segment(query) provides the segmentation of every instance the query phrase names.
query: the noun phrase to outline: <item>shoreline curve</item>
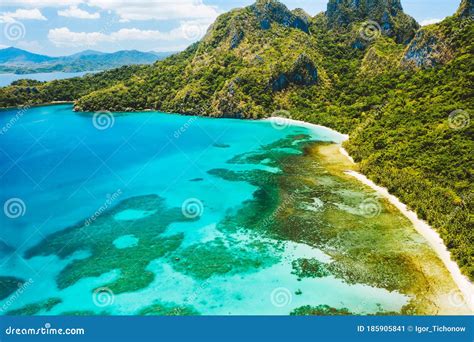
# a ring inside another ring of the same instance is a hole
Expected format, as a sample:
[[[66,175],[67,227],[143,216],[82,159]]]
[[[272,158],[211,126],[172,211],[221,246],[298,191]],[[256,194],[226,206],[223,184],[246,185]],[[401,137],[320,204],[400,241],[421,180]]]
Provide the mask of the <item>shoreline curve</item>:
[[[345,173],[367,186],[371,188],[397,208],[405,217],[409,219],[418,233],[425,238],[445,266],[459,290],[462,294],[465,302],[470,310],[474,313],[474,284],[465,276],[461,272],[459,267],[456,262],[452,260],[450,251],[447,248],[437,231],[426,222],[418,217],[416,213],[408,208],[407,205],[402,202],[395,196],[390,193],[387,188],[378,185],[361,173],[354,171],[346,171]],[[263,121],[280,122],[283,120],[290,125],[304,127],[313,130],[327,130],[340,137],[340,141],[333,142],[340,145],[340,153],[346,157],[351,163],[356,164],[354,160],[342,146],[343,142],[349,140],[349,136],[336,131],[336,130],[323,126],[302,121],[292,119],[271,117]]]

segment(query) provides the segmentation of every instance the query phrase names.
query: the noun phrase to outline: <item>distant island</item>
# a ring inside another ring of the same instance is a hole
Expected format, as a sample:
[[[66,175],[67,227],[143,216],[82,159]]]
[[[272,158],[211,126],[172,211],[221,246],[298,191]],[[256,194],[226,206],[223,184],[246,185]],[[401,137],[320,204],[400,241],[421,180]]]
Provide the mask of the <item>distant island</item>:
[[[173,54],[173,52],[143,52],[135,50],[125,50],[112,53],[107,53],[91,50],[87,50],[67,56],[55,57],[32,53],[28,51],[13,47],[9,47],[0,50],[0,73],[28,74],[58,72],[65,72],[69,73],[108,70],[126,65],[131,65],[150,64],[163,59]]]

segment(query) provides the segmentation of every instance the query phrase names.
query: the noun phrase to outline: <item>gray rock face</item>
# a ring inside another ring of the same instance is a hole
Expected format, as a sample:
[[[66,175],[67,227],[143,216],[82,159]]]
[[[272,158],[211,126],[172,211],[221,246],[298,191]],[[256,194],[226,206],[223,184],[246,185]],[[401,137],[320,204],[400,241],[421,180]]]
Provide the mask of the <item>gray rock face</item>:
[[[353,23],[371,20],[377,22],[381,29],[383,34],[394,38],[399,43],[408,43],[413,37],[419,26],[413,18],[404,13],[400,0],[330,0],[328,4],[326,14],[330,28],[335,28],[348,26]]]
[[[230,48],[233,49],[237,48],[238,46],[245,36],[244,32],[241,30],[235,30],[232,34],[230,45]]]
[[[309,34],[309,24],[307,18],[302,15],[298,15],[298,12],[292,12],[284,5],[278,1],[274,0],[258,0],[255,4],[250,7],[257,17],[261,28],[266,30],[271,28],[271,24],[275,22],[284,26],[287,27],[298,29]]]
[[[399,12],[403,12],[400,0],[330,0],[328,4],[326,14],[331,22],[341,25],[347,25],[356,20],[363,20],[368,18],[373,19],[382,18],[382,16],[395,16],[399,14]]]
[[[308,86],[316,84],[318,80],[318,73],[317,68],[314,63],[309,57],[302,53],[294,63],[290,72],[280,74],[275,78],[271,81],[272,90],[276,92],[281,91],[285,89],[292,84],[300,86]]]
[[[450,59],[451,55],[449,47],[435,34],[424,30],[420,30],[410,44],[407,49],[402,61],[402,66],[410,66],[420,68],[429,68],[444,63]]]
[[[465,18],[469,17],[474,19],[474,0],[462,0],[462,1],[459,8],[458,13],[461,17]]]

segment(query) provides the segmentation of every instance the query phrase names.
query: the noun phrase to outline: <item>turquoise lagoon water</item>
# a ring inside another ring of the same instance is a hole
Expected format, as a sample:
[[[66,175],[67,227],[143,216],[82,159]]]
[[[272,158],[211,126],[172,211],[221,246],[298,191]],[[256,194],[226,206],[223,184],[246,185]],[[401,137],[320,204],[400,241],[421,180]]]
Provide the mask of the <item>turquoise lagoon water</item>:
[[[228,164],[232,157],[254,151],[288,136],[306,134],[313,140],[340,142],[342,136],[324,128],[313,130],[302,127],[276,127],[268,122],[199,118],[151,112],[116,115],[98,129],[92,116],[74,113],[70,104],[32,108],[20,116],[17,110],[0,111],[0,127],[4,128],[0,137],[0,204],[13,199],[20,200],[20,214],[1,215],[0,276],[11,276],[30,281],[28,288],[19,296],[7,298],[0,302],[5,311],[23,308],[27,305],[57,298],[61,301],[46,312],[53,315],[75,312],[118,314],[135,314],[155,303],[166,305],[191,307],[200,314],[237,315],[285,315],[304,305],[328,305],[335,308],[346,308],[355,313],[376,313],[379,309],[399,311],[408,299],[399,293],[359,284],[349,284],[332,276],[300,279],[292,271],[292,261],[301,258],[313,258],[326,263],[330,258],[320,250],[307,245],[286,241],[277,241],[242,229],[231,231],[219,229],[219,223],[253,198],[256,187],[245,181],[233,182],[212,175],[207,171],[215,169],[242,170],[259,169],[265,172],[280,172],[264,162],[257,164]],[[86,260],[97,252],[95,243],[108,233],[111,237],[102,248],[110,252],[99,254],[102,261],[112,253],[134,253],[153,233],[158,240],[179,236],[178,250],[215,243],[226,246],[232,243],[243,250],[256,241],[275,261],[249,271],[245,269],[202,277],[175,266],[173,256],[158,257],[146,263],[146,272],[152,275],[150,283],[128,292],[107,287],[124,272],[119,266],[106,271],[86,272],[86,276],[64,282],[61,274],[75,262]],[[61,240],[62,232],[71,225],[92,239],[91,248],[78,247],[66,254],[69,243],[75,246],[75,238]],[[165,206],[119,207],[127,200],[149,195],[160,196]],[[43,241],[51,241],[47,248],[40,247],[35,253],[24,254]],[[105,303],[93,291],[104,286]],[[121,233],[120,228],[135,224],[134,229]],[[187,216],[185,220],[173,220],[174,214]],[[170,223],[161,228],[156,228],[167,219]]]

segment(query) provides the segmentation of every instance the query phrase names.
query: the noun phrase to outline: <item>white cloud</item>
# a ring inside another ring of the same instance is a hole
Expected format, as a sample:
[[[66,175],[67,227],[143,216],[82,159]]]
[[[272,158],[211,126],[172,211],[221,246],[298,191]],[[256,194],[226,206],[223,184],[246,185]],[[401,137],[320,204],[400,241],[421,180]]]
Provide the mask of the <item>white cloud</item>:
[[[100,17],[100,13],[96,12],[97,13],[90,13],[77,7],[78,6],[70,6],[70,7],[64,10],[60,10],[56,13],[60,16],[75,18],[84,19],[99,19]]]
[[[204,4],[202,0],[141,0],[137,1],[129,0],[2,0],[3,6],[28,7],[42,8],[46,7],[65,8],[71,6],[77,6],[81,4],[106,10],[115,12],[123,20],[176,20],[205,19],[210,22],[214,20],[219,14],[217,7]]]
[[[2,0],[2,6],[25,7],[33,7],[37,8],[52,7],[65,7],[74,5],[78,5],[84,2],[84,0]]]
[[[177,41],[181,41],[183,45],[187,45],[202,38],[206,32],[208,25],[203,21],[185,21],[181,22],[180,26],[174,29],[165,32],[157,30],[143,30],[135,28],[124,28],[114,32],[109,33],[101,32],[74,32],[66,27],[51,29],[48,33],[48,38],[55,46],[82,47],[94,46],[103,43],[119,43],[125,41],[171,42],[175,44]]]
[[[49,30],[48,34],[48,38],[54,45],[59,46],[67,46],[72,47],[89,46],[96,45],[102,42],[111,41],[109,37],[105,34],[100,32],[92,32],[88,33],[84,32],[74,32],[70,31],[68,27],[58,28]]]
[[[159,20],[186,19],[205,19],[212,21],[216,18],[219,13],[215,6],[206,5],[200,0],[153,0],[141,1],[119,0],[85,0],[89,6],[94,6],[106,10],[114,10],[122,19],[129,20],[150,20],[155,19]]]
[[[425,26],[437,23],[443,20],[441,19],[434,18],[432,19],[427,19],[420,22],[421,26]]]
[[[36,9],[18,9],[14,12],[0,12],[0,22],[14,22],[17,20],[47,20],[47,18],[43,16],[39,9],[35,8]]]

